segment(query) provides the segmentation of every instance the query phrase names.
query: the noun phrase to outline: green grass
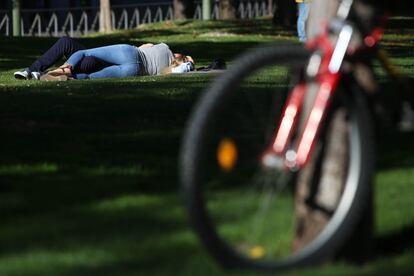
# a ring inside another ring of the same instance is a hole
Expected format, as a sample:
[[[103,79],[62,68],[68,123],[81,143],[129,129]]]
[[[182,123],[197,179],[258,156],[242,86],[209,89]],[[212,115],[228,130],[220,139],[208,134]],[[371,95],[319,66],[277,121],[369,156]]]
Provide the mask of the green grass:
[[[0,38],[0,267],[0,275],[236,275],[249,273],[223,271],[201,247],[187,224],[187,218],[179,192],[177,169],[177,159],[182,132],[193,104],[202,91],[215,76],[208,74],[77,81],[54,83],[13,80],[12,72],[27,66],[54,42],[55,38]],[[414,161],[413,134],[396,134],[391,131],[383,131],[379,142],[378,169],[375,181],[376,191],[376,239],[380,245],[374,259],[361,267],[340,262],[316,268],[291,272],[294,275],[387,275],[395,271],[403,274],[414,270],[414,177]],[[250,21],[210,22],[181,21],[142,26],[136,30],[114,33],[106,36],[90,35],[79,40],[89,47],[119,43],[141,44],[147,42],[167,42],[173,50],[188,53],[194,57],[199,65],[205,65],[218,56],[230,61],[247,49],[261,43],[296,41],[294,30],[274,28],[267,19]],[[412,20],[403,20],[411,24],[391,28],[386,34],[384,43],[399,67],[413,75],[414,61],[413,54],[414,32]]]

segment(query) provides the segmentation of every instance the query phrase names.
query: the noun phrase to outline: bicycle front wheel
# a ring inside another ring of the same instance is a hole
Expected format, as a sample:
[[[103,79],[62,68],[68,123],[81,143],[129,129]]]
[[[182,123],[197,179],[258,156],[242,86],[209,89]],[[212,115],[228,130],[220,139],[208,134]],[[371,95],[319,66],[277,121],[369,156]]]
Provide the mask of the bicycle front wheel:
[[[268,148],[279,122],[283,105],[294,81],[291,76],[296,76],[309,55],[300,45],[262,47],[252,51],[236,62],[232,68],[209,88],[195,108],[188,125],[184,138],[181,155],[181,172],[184,194],[192,225],[210,254],[226,267],[246,267],[273,270],[314,263],[325,259],[333,253],[345,239],[358,218],[357,214],[364,208],[362,203],[369,192],[366,184],[362,185],[369,177],[370,168],[363,168],[364,164],[370,164],[369,132],[366,126],[368,117],[361,105],[346,104],[339,99],[333,107],[315,151],[307,167],[297,173],[265,168],[261,162],[263,154]],[[337,189],[333,197],[322,195],[328,190],[322,187],[330,184]],[[342,144],[342,154],[336,154]],[[332,162],[338,166],[333,168],[329,166]],[[316,210],[311,215],[308,210]]]

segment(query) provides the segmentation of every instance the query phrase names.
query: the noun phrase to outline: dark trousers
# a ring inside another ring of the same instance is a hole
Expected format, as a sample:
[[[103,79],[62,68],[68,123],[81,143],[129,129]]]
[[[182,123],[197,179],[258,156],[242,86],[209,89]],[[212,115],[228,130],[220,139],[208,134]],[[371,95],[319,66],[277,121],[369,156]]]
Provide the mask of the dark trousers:
[[[42,72],[46,71],[49,67],[53,65],[63,57],[69,58],[72,54],[79,50],[87,49],[75,40],[69,37],[62,37],[50,48],[28,68],[33,72]],[[78,64],[75,68],[71,68],[73,73],[90,73],[95,72],[101,70],[106,67],[111,65],[113,65],[95,57],[88,57],[83,58]]]

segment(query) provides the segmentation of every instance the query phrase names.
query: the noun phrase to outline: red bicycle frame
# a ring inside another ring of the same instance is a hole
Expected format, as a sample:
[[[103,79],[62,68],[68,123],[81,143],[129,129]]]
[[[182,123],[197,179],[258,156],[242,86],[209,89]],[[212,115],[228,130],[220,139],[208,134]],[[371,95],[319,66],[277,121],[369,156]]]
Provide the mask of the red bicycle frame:
[[[262,158],[264,164],[270,164],[265,160],[271,155],[273,162],[269,165],[282,165],[292,170],[301,169],[306,165],[313,151],[322,125],[332,98],[337,90],[342,74],[340,70],[342,64],[346,53],[356,53],[355,49],[350,49],[349,45],[353,32],[352,26],[343,21],[339,30],[336,43],[334,44],[327,31],[323,33],[315,39],[308,42],[306,46],[314,52],[313,58],[311,57],[307,70],[315,72],[307,72],[307,78],[311,78],[313,81],[303,81],[294,87],[287,100],[282,113],[282,117],[269,149]],[[364,46],[370,48],[375,46],[380,39],[382,34],[382,28],[376,29],[364,39]],[[311,82],[317,85],[317,91],[315,95],[312,99],[306,94],[309,90]],[[305,101],[313,101],[312,105],[307,114],[301,114]],[[304,123],[297,132],[298,121],[305,117]],[[291,142],[294,133],[298,133],[297,139],[295,143]]]

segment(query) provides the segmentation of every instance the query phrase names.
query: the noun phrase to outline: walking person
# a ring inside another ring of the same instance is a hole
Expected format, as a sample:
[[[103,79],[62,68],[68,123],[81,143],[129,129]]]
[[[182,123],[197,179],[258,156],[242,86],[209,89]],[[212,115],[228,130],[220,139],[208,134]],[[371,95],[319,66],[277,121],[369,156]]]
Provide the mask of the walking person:
[[[298,37],[300,42],[306,42],[307,38],[306,31],[306,22],[308,18],[310,6],[310,0],[295,0],[297,4],[298,9],[297,28]]]

